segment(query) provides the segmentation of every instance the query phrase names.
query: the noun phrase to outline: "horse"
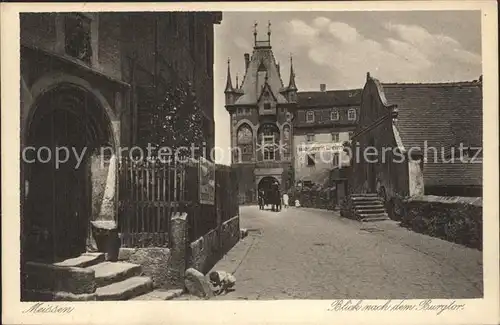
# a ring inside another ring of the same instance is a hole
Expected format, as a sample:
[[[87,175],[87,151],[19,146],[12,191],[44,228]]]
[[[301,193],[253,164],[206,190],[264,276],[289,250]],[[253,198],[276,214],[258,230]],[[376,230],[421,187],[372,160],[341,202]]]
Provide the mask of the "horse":
[[[271,197],[272,211],[281,211],[281,194],[278,185],[275,184],[272,188],[271,193]]]

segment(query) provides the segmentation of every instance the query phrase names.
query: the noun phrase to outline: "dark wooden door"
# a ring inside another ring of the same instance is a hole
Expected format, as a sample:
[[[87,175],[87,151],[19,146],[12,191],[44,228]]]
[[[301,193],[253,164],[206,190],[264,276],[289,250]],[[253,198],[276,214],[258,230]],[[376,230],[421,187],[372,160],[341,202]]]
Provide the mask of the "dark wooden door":
[[[70,113],[62,110],[56,111],[35,122],[31,135],[31,142],[36,149],[44,154],[37,157],[34,163],[29,164],[30,174],[28,178],[29,189],[27,201],[26,222],[27,228],[26,259],[33,260],[52,262],[76,256],[85,251],[90,209],[89,203],[90,187],[88,180],[88,164],[85,156],[80,160],[75,153],[80,157],[86,145],[86,130],[76,117]],[[59,163],[56,159],[56,152],[59,152]]]
[[[376,159],[374,158],[376,157],[370,156],[368,163],[368,180],[367,178],[369,191],[371,193],[375,193],[376,191],[376,172],[375,168],[377,163],[372,161]],[[371,138],[369,142],[370,148],[375,148],[375,143],[374,138]]]

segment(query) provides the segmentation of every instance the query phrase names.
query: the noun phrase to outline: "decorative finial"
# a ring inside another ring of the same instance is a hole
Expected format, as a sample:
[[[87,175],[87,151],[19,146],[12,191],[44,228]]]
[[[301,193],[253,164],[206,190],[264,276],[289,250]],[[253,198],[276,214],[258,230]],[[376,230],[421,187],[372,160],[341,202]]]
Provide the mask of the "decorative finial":
[[[295,81],[295,75],[293,67],[293,57],[291,52],[290,55],[290,79],[288,88],[292,90],[296,90],[297,88]]]
[[[370,75],[369,71],[368,73],[367,71],[367,81],[371,78]]]
[[[228,62],[227,60],[228,65],[227,70],[227,78],[225,92],[231,92],[233,89],[231,77],[230,68],[230,59],[228,56]]]
[[[239,89],[239,83],[238,79],[239,77],[237,72],[236,77],[236,89]]]
[[[254,43],[256,46],[257,42],[257,28],[258,24],[257,21],[255,21],[254,26]]]
[[[269,45],[270,47],[271,33],[271,23],[269,19],[268,24],[268,31],[267,35],[268,33],[268,39]]]

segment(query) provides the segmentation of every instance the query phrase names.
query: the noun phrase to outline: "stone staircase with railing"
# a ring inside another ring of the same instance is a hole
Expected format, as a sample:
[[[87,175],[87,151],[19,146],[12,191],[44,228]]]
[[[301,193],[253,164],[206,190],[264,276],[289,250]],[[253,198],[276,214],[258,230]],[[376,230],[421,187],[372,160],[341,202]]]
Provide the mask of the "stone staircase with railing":
[[[376,193],[364,193],[362,194],[351,194],[346,198],[341,211],[341,215],[348,218],[358,220],[364,222],[378,221],[389,220],[389,218],[385,208],[383,199],[379,197]]]

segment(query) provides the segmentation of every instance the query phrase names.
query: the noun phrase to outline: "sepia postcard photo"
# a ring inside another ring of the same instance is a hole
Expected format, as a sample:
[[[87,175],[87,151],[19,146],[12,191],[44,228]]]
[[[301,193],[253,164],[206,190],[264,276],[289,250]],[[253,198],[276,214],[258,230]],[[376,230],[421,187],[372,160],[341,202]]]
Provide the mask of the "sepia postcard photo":
[[[345,1],[340,2],[124,3],[35,3],[1,4],[2,104],[2,248],[3,323],[10,324],[184,323],[189,324],[319,324],[499,324],[498,122],[498,15],[495,1]]]

